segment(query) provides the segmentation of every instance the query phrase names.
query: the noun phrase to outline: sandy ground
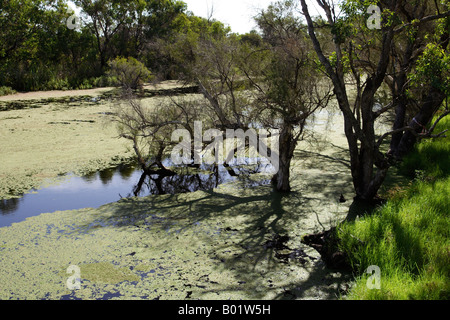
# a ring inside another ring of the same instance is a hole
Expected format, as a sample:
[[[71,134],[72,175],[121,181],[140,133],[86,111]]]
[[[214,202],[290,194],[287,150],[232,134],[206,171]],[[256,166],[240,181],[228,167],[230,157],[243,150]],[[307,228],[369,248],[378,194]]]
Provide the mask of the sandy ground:
[[[352,202],[338,203],[341,192],[349,199],[353,197],[341,117],[336,116],[330,119],[325,112],[317,118],[316,137],[300,143],[292,165],[292,193],[284,196],[273,192],[269,185],[245,190],[237,183],[223,185],[211,191],[127,199],[97,208],[43,214],[0,229],[0,299],[285,299],[337,299],[349,279],[348,275],[330,271],[324,265],[316,251],[302,244],[300,240],[302,235],[327,229],[345,218]],[[30,185],[39,185],[43,180],[68,171],[81,171],[105,165],[116,159],[130,155],[126,145],[117,140],[114,127],[106,125],[102,119],[104,113],[110,111],[111,105],[106,102],[97,104],[85,103],[76,105],[54,104],[35,109],[0,112],[1,179],[4,193],[6,186],[20,189],[30,181]],[[66,271],[73,264],[80,269],[80,289],[69,289],[67,281],[75,277]],[[276,234],[288,237],[285,249],[280,251],[273,247],[273,239]],[[282,263],[278,254],[292,254],[288,263]]]

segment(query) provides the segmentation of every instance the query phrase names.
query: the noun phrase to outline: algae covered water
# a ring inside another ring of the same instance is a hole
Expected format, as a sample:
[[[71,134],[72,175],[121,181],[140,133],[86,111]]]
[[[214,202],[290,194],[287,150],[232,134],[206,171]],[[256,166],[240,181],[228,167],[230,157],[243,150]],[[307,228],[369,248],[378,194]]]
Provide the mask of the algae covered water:
[[[102,205],[118,201],[124,198],[137,197],[159,194],[173,194],[191,192],[199,190],[210,190],[221,184],[239,179],[243,180],[249,177],[249,170],[242,172],[242,167],[237,177],[226,168],[219,166],[215,170],[206,167],[196,171],[185,168],[176,175],[170,176],[145,175],[135,163],[121,165],[82,176],[78,176],[71,174],[64,176],[59,183],[25,194],[21,198],[5,199],[0,199],[0,227],[4,227],[42,213],[51,213],[56,211],[75,210],[85,208],[96,208]],[[248,180],[247,183],[253,185],[269,184],[268,178],[263,180],[253,181]]]

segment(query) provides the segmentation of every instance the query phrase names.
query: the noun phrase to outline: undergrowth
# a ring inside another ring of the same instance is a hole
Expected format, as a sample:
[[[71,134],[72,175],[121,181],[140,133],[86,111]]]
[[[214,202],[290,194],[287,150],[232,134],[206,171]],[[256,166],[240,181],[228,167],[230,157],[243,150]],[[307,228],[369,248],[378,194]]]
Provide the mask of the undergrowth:
[[[403,300],[408,299],[445,300],[450,299],[450,197],[450,137],[420,141],[400,167],[400,172],[412,178],[408,184],[394,189],[385,205],[377,209],[371,214],[352,222],[344,222],[337,228],[340,241],[340,249],[345,252],[356,275],[355,285],[346,298],[351,299]],[[365,270],[372,265],[380,267],[380,289],[370,289],[367,283],[374,278]],[[436,133],[450,128],[450,118],[443,119],[436,129]]]

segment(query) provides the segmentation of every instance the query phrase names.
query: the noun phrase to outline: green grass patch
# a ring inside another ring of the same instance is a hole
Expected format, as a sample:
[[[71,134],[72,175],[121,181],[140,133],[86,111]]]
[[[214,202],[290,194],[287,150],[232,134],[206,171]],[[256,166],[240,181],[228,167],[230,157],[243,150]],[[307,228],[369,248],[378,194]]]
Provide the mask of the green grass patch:
[[[445,300],[450,299],[450,223],[449,215],[450,207],[450,185],[449,164],[450,146],[448,138],[421,141],[406,159],[401,169],[405,173],[414,174],[415,178],[408,185],[398,189],[385,205],[370,215],[355,221],[343,223],[338,229],[341,249],[348,254],[349,260],[357,276],[355,285],[347,297],[349,299],[400,299],[414,299]],[[381,272],[380,289],[369,289],[367,282],[370,276],[366,271],[370,265],[378,266]],[[450,127],[450,122],[447,117],[437,128],[437,133]]]
[[[447,132],[447,138],[442,138],[430,139],[424,140],[417,144],[414,149],[404,160],[400,166],[399,170],[400,173],[412,178],[424,178],[424,175],[433,179],[445,177],[450,175],[450,132]],[[435,134],[439,133],[450,128],[450,116],[447,116],[439,122],[434,131]]]

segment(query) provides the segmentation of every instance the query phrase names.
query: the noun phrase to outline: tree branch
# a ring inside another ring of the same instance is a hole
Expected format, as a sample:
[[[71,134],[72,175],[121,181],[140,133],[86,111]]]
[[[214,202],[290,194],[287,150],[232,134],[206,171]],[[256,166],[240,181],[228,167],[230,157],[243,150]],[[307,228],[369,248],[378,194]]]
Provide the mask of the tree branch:
[[[393,102],[390,103],[386,106],[375,112],[373,112],[374,119],[378,117],[385,112],[388,111],[394,107],[395,107],[395,103]]]
[[[376,144],[376,148],[379,148],[385,138],[391,135],[402,132],[407,131],[411,131],[414,135],[418,136],[418,135],[415,130],[415,129],[409,126],[407,126],[394,130],[390,131],[382,135],[378,140]]]
[[[415,129],[413,127],[409,126],[408,126],[394,130],[393,130],[382,135],[379,139],[376,144],[376,147],[379,148],[384,139],[390,135],[406,131],[410,131],[413,135],[421,139],[430,138],[434,138],[447,137],[443,135],[450,130],[447,130],[449,129],[443,131],[436,135],[432,134],[436,127],[439,122],[445,117],[450,114],[450,110],[446,110],[435,122],[426,133],[417,133]]]
[[[398,33],[402,31],[406,28],[410,26],[418,26],[423,24],[427,22],[443,18],[450,17],[450,11],[448,11],[440,14],[428,16],[418,20],[418,21],[405,24],[395,29],[394,28],[394,33]]]
[[[432,134],[436,127],[439,122],[448,115],[450,114],[450,110],[446,110],[435,122],[430,128],[428,131],[431,135]],[[436,136],[440,136],[444,133],[448,131],[449,130],[444,130],[446,131],[442,132]]]

